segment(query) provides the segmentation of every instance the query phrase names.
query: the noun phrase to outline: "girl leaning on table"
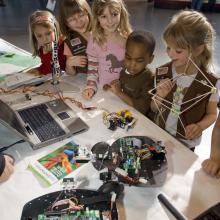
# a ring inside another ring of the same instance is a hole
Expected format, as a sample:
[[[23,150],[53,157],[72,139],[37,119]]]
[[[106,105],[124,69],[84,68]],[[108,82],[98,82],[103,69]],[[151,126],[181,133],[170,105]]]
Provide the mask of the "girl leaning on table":
[[[60,66],[61,70],[65,70],[65,61],[66,59],[63,53],[64,49],[64,44],[63,39],[60,33],[59,25],[55,17],[48,11],[36,11],[30,15],[29,20],[29,32],[30,42],[33,49],[33,55],[34,57],[39,56],[41,60],[41,64],[40,67],[30,70],[29,72],[46,75],[52,72],[52,67],[51,63],[52,59],[52,42],[55,41],[55,34],[57,33],[59,37],[58,46],[58,59]]]
[[[64,54],[67,58],[66,63],[66,72],[70,74],[83,73],[87,73],[87,58],[86,54],[87,42],[91,33],[92,25],[92,16],[91,9],[86,0],[61,0],[59,7],[59,21],[62,32],[66,37],[64,45]]]
[[[92,35],[89,39],[87,48],[88,62],[88,66],[87,85],[82,94],[85,99],[91,99],[94,95],[96,93],[98,84],[102,86],[109,83],[114,80],[119,78],[119,74],[122,68],[125,51],[125,43],[128,36],[131,31],[131,29],[128,18],[128,13],[125,7],[123,0],[94,0],[92,8],[93,20],[93,24]]]
[[[210,71],[210,67],[213,50],[214,31],[212,26],[204,15],[195,11],[185,10],[175,14],[167,27],[163,35],[164,40],[167,47],[167,53],[172,61],[156,69],[156,74],[155,79],[156,85],[155,89],[156,93],[152,101],[151,106],[152,110],[157,113],[155,120],[156,123],[181,141],[192,150],[200,143],[202,132],[216,121],[217,111],[217,104],[219,97],[217,90],[214,86],[217,86],[217,79]]]

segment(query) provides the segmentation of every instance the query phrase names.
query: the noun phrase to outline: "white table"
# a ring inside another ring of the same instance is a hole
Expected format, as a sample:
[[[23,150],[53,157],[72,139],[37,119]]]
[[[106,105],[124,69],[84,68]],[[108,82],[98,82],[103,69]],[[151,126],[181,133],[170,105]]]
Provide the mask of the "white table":
[[[94,111],[85,112],[69,102],[68,104],[89,124],[90,128],[87,132],[77,135],[72,138],[78,144],[90,147],[100,141],[112,141],[120,137],[131,135],[139,135],[148,136],[157,139],[162,140],[165,144],[167,151],[168,169],[165,183],[159,187],[145,187],[125,186],[124,196],[123,201],[119,202],[121,219],[139,220],[150,219],[171,219],[171,215],[161,204],[157,199],[157,195],[162,192],[168,196],[173,204],[190,220],[209,207],[220,201],[220,181],[205,174],[201,168],[201,159],[188,149],[137,111],[123,103],[120,99],[109,92],[105,92],[100,89],[92,101],[86,101],[82,99],[80,92],[76,93],[68,94],[81,101],[88,106],[94,105],[100,108],[106,108],[111,112],[115,112],[126,108],[131,110],[134,115],[138,120],[135,127],[127,132],[119,127],[116,131],[112,131],[106,128],[102,121],[102,115],[103,111],[98,109]],[[0,220],[15,220],[20,219],[22,210],[24,204],[33,199],[47,193],[59,190],[61,189],[60,182],[49,187],[44,187],[27,167],[29,163],[52,151],[67,142],[71,140],[70,138],[61,142],[33,151],[31,147],[27,144],[16,145],[6,152],[11,153],[16,159],[15,166],[15,172],[8,181],[0,185]],[[77,188],[96,189],[103,183],[99,179],[98,173],[89,162],[71,174],[76,180],[82,180],[77,182]],[[85,82],[85,77],[79,76],[72,79],[76,86],[82,85],[82,89]],[[41,97],[33,97],[32,102],[38,102],[45,99]],[[23,102],[22,105],[30,105],[30,102]],[[83,179],[89,181],[82,181]]]

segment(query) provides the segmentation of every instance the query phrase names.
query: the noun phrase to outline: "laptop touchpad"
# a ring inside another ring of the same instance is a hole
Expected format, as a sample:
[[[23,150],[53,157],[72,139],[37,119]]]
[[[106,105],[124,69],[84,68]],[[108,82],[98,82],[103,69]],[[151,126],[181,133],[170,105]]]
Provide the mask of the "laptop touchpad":
[[[66,112],[61,112],[56,115],[62,120],[69,119],[70,117],[68,113]]]

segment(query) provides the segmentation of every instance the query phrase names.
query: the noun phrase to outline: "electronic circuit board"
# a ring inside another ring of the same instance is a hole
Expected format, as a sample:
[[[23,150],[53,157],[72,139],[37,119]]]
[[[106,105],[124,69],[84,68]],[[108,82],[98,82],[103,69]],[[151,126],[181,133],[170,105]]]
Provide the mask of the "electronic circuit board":
[[[83,220],[118,220],[118,215],[115,202],[112,206],[111,201],[111,194],[103,193],[97,191],[78,189],[73,190],[64,190],[51,193],[41,196],[32,200],[24,205],[22,213],[21,220]]]
[[[166,151],[164,147],[161,142],[152,140],[151,138],[144,136],[129,136],[120,138],[114,142],[111,146],[104,142],[100,142],[93,146],[92,151],[96,158],[92,165],[99,171],[107,167],[108,172],[112,172],[118,179],[118,181],[132,185],[143,186],[155,185],[159,185],[165,180],[166,176],[167,163],[166,156]],[[156,177],[159,173],[160,178],[156,182]]]

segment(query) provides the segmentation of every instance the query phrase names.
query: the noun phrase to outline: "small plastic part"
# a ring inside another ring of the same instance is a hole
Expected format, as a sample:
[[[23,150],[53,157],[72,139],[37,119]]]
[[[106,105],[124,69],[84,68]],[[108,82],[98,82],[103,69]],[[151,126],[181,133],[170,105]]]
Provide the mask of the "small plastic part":
[[[129,174],[127,172],[122,169],[121,170],[118,166],[115,170],[117,173],[123,176],[127,176]]]

